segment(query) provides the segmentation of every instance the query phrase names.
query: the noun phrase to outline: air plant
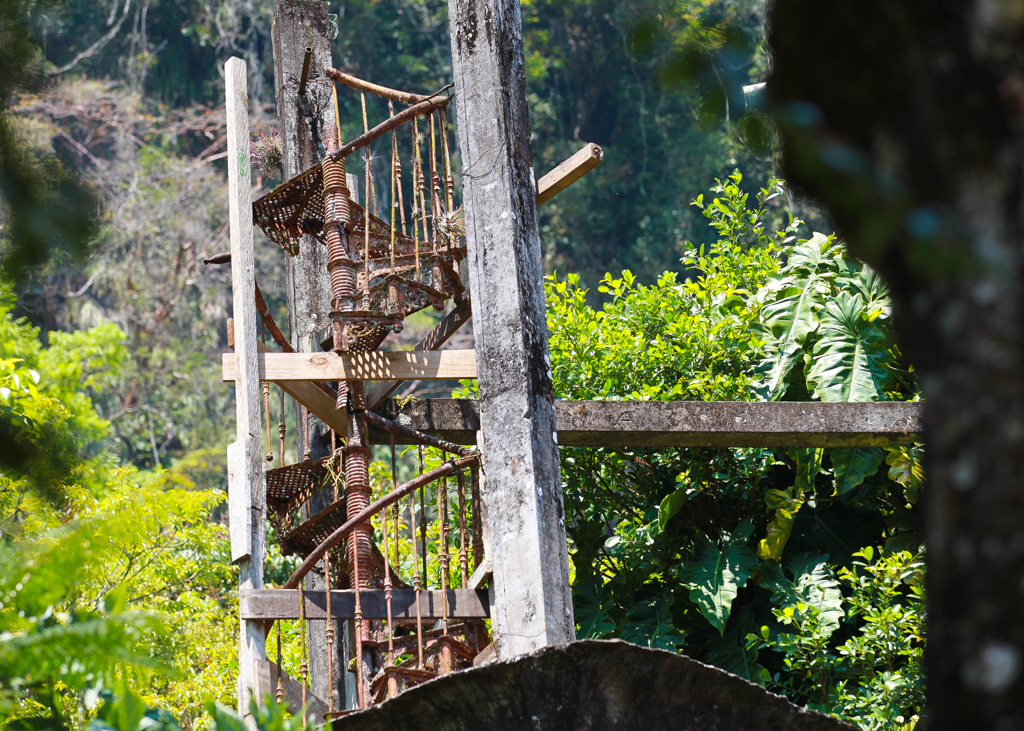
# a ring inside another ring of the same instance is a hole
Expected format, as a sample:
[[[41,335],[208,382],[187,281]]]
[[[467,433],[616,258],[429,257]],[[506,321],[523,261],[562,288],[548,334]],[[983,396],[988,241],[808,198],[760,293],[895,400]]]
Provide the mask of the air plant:
[[[454,210],[449,212],[442,209],[437,216],[435,220],[436,231],[447,245],[460,247],[465,238],[465,227],[463,207],[460,206]]]
[[[271,178],[277,175],[283,175],[283,162],[282,137],[277,131],[267,132],[261,130],[256,132],[251,141],[251,156],[253,165],[264,177]]]

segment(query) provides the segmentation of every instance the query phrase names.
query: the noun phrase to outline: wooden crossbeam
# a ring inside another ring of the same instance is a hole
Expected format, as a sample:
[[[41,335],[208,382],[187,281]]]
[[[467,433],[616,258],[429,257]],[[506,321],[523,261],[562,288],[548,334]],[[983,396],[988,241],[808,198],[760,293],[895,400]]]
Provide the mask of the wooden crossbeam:
[[[323,422],[340,434],[346,434],[348,421],[347,412],[336,408],[336,400],[321,387],[310,381],[275,381],[276,384]],[[227,321],[227,333],[228,347],[234,350],[234,322],[230,317]],[[256,342],[258,353],[276,353],[261,342]]]
[[[332,352],[302,353],[260,352],[258,356],[258,371],[260,380],[276,382],[362,380],[453,380],[476,377],[476,359],[474,350],[447,350],[428,352],[398,351],[378,351],[340,355]],[[229,382],[235,379],[235,353],[222,353],[223,381]]]
[[[435,621],[443,617],[443,594],[447,593],[448,619],[485,619],[490,617],[488,590],[451,589],[444,592],[437,590],[421,590],[420,605],[420,616],[423,621]],[[240,594],[240,612],[243,620],[278,620],[299,618],[299,590],[277,589],[264,589]],[[360,590],[360,604],[363,618],[380,620],[388,618],[384,590]],[[416,618],[415,589],[397,589],[392,592],[392,617],[399,620]],[[355,596],[353,590],[336,590],[331,592],[333,620],[355,619]],[[312,620],[326,620],[326,591],[305,591],[306,618]]]
[[[538,190],[536,200],[538,205],[547,201],[579,180],[587,173],[600,165],[603,160],[603,148],[593,143],[588,143],[576,153],[541,178],[537,184]]]
[[[911,443],[920,438],[922,404],[901,402],[859,403],[787,402],[708,402],[576,401],[561,400],[554,402],[558,443],[564,446],[691,447],[823,447],[888,446]],[[480,424],[477,400],[413,399],[400,405],[392,400],[378,412],[410,427],[462,445],[474,444]],[[390,436],[370,430],[371,441],[386,443]]]
[[[303,713],[303,688],[301,682],[291,677],[287,672],[280,670],[274,662],[267,660],[257,660],[256,665],[256,697],[263,698],[267,695],[276,696],[277,682],[280,676],[283,693],[283,702],[291,714],[298,715]],[[325,716],[329,710],[327,704],[316,695],[310,688],[305,688],[306,702],[305,717],[312,716],[316,725],[321,726],[325,723]]]

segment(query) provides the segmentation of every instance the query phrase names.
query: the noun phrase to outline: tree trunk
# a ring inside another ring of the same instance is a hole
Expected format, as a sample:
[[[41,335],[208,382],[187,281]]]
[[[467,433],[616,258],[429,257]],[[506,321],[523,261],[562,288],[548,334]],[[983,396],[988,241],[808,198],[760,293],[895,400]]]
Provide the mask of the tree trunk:
[[[770,20],[774,67],[767,90],[784,143],[783,161],[787,178],[829,208],[852,253],[881,271],[891,286],[899,341],[916,370],[925,398],[926,469],[925,522],[929,624],[927,648],[929,729],[1024,729],[1024,355],[1021,275],[1021,113],[1024,108],[1024,56],[1020,54],[1024,5],[1008,2],[931,2],[775,0]]]

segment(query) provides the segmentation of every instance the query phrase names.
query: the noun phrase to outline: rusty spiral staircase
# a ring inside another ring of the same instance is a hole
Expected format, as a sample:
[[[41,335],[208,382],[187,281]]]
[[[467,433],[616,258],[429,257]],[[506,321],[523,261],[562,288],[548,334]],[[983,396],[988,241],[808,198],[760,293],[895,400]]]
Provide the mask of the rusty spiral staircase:
[[[480,492],[480,454],[407,428],[369,411],[362,381],[314,382],[314,386],[348,416],[346,433],[332,433],[332,455],[318,459],[309,458],[309,411],[297,402],[296,407],[305,440],[296,450],[302,459],[286,466],[285,389],[280,391],[279,466],[265,472],[267,517],[276,530],[282,554],[303,559],[283,589],[299,589],[295,616],[303,622],[326,619],[329,688],[337,688],[333,659],[339,598],[354,605],[351,615],[358,709],[377,703],[427,679],[469,666],[489,641],[487,625],[478,609],[460,617],[457,589],[467,590],[473,571],[480,575],[485,564]],[[448,301],[467,303],[458,265],[465,255],[460,213],[455,207],[447,114],[447,88],[428,97],[387,89],[329,69],[329,76],[360,91],[365,134],[345,145],[336,128],[323,138],[321,162],[252,203],[253,219],[271,241],[293,257],[303,244],[326,246],[332,299],[331,332],[323,347],[343,355],[377,350],[389,333],[401,331],[405,317],[428,306],[443,311]],[[372,504],[368,427],[390,433],[392,489]],[[389,222],[379,217],[369,143],[391,131]],[[302,706],[309,702],[309,660],[303,638],[299,679],[291,681],[281,671],[281,621],[276,622],[278,657],[271,671],[279,702],[284,698],[287,681],[301,683]],[[416,445],[419,471],[417,478],[399,486],[396,477],[396,443]],[[256,285],[255,304],[264,328],[284,352],[294,352]],[[363,151],[364,206],[354,200],[347,184],[346,157]],[[389,118],[371,130],[367,122],[365,96],[368,92],[388,99]],[[408,218],[398,131],[408,132],[412,173]],[[320,575],[326,588],[322,605],[313,606],[302,585],[310,572]],[[270,383],[262,382],[268,461],[273,461]],[[332,691],[326,700],[325,719],[351,711],[336,709]],[[440,465],[426,471],[423,449],[440,459]],[[382,593],[384,611],[363,610],[380,601]],[[394,102],[410,105],[395,115]]]

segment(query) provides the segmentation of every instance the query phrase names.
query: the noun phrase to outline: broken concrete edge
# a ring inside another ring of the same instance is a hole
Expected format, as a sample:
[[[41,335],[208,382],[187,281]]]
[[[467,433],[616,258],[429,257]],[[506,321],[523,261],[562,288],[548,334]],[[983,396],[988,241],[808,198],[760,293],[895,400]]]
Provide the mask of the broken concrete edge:
[[[596,731],[615,728],[641,728],[645,731],[693,731],[711,729],[718,731],[851,731],[852,726],[819,712],[801,707],[747,680],[679,654],[636,646],[619,640],[590,640],[551,646],[510,661],[498,661],[433,679],[381,704],[335,721],[334,731],[359,731],[402,726],[405,731],[498,728],[509,731],[544,731],[548,729],[584,728]]]
[[[572,401],[554,401],[559,446],[656,447],[883,447],[910,444],[921,439],[923,403],[915,402],[830,403],[814,402]],[[470,399],[392,399],[380,406],[379,413],[415,429],[462,445],[474,444],[480,425],[478,401]],[[388,436],[371,431],[371,440],[388,441]]]

